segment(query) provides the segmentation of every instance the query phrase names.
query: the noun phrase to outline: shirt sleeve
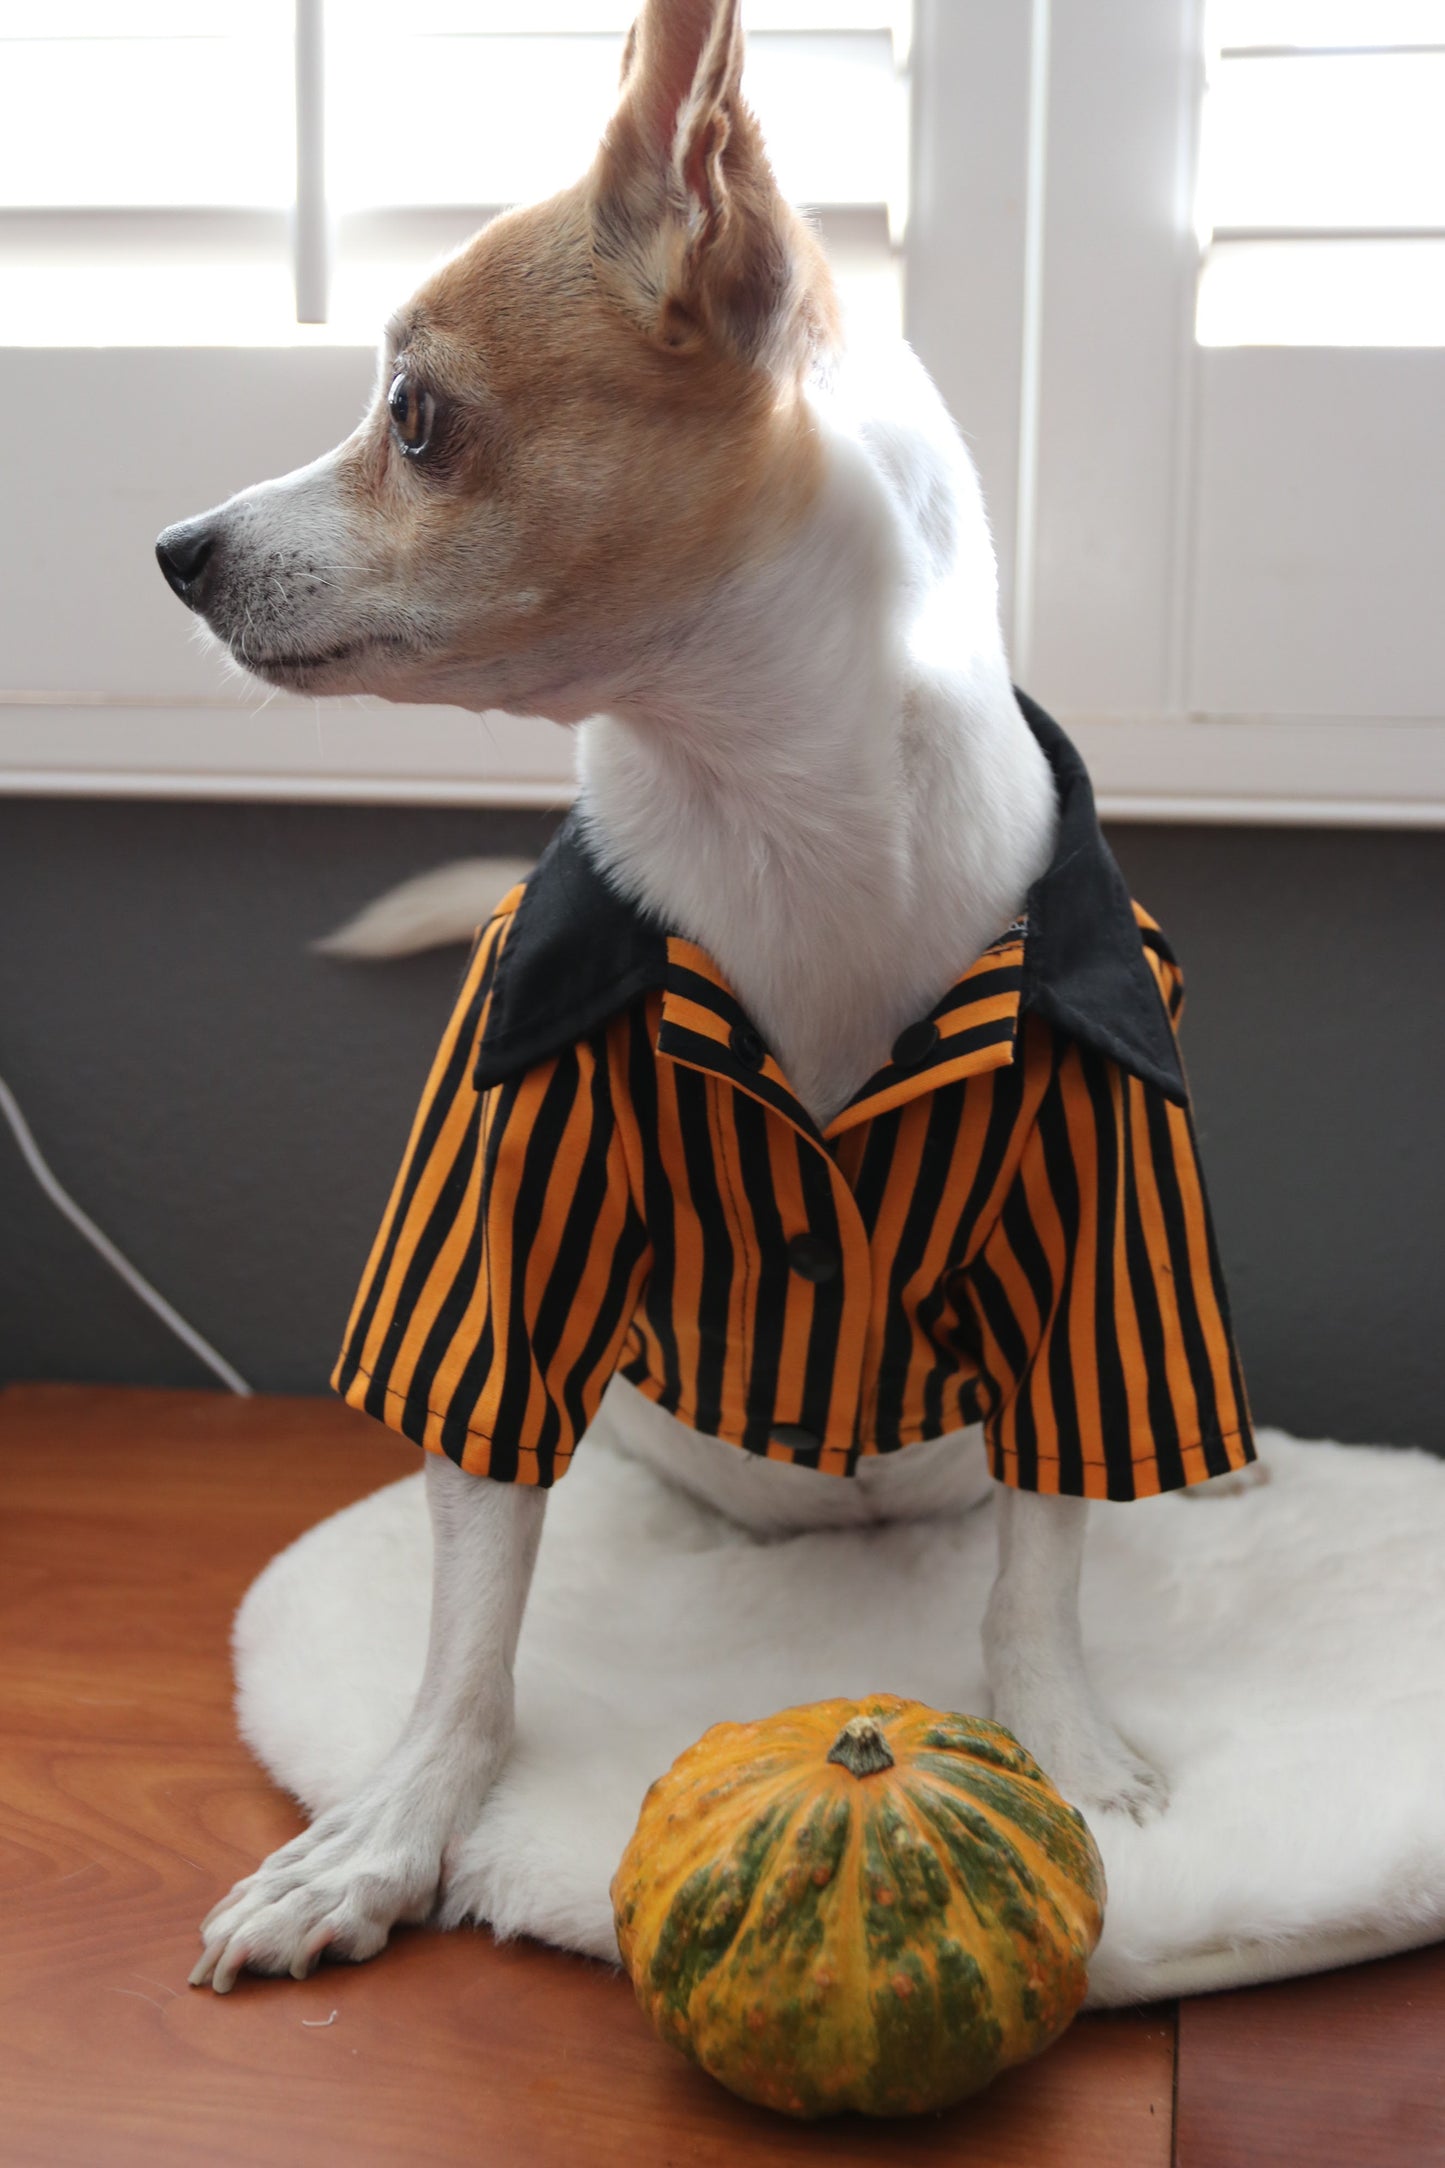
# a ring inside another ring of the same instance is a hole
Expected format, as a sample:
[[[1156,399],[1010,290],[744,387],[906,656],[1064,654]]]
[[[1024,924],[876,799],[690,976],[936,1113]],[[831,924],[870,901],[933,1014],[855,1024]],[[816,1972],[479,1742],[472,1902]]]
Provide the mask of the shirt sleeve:
[[[1183,1487],[1244,1465],[1255,1457],[1250,1420],[1190,1112],[1094,1050],[1030,1020],[1030,1058],[1049,1068],[1002,1210],[964,1278],[959,1312],[981,1374],[984,1424],[993,1474],[1006,1484],[1041,1492],[1123,1500]],[[1172,957],[1150,946],[1145,939],[1165,1004],[1176,1014],[1183,993]]]
[[[600,1033],[481,1092],[472,1081],[495,973],[511,921],[505,914],[482,929],[431,1074],[351,1316],[332,1384],[348,1403],[475,1474],[548,1487],[564,1472],[619,1360],[645,1277],[647,1249],[616,1121],[607,1033]]]

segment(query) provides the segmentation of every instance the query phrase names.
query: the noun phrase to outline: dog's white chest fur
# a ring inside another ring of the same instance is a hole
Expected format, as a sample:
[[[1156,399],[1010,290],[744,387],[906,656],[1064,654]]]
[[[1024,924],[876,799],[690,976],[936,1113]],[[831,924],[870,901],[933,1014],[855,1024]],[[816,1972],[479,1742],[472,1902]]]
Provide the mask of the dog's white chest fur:
[[[855,358],[813,404],[825,454],[824,482],[807,524],[775,562],[736,574],[675,638],[636,696],[582,727],[579,763],[595,851],[623,888],[713,955],[775,1051],[801,1102],[822,1125],[878,1066],[901,1028],[925,1011],[1015,915],[1052,853],[1056,808],[1047,764],[1014,703],[999,629],[993,556],[974,471],[928,377],[900,345],[875,362]]]

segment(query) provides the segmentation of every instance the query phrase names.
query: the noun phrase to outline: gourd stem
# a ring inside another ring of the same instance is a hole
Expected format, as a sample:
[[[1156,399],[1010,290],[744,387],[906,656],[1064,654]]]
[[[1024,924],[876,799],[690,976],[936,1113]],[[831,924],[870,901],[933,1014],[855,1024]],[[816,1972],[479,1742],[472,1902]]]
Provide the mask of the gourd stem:
[[[867,1714],[851,1719],[843,1728],[826,1757],[828,1761],[841,1764],[857,1779],[894,1766],[895,1759],[888,1746],[878,1719]]]

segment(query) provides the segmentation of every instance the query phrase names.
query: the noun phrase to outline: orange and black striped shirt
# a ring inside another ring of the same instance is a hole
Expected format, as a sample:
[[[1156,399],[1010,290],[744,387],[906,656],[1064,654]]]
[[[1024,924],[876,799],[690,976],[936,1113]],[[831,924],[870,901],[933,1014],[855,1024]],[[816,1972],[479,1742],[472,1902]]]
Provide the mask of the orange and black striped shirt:
[[[1098,826],[1085,768],[1057,724],[1019,696],[1055,772],[1059,845],[1020,918],[896,1041],[890,1060],[820,1132],[708,954],[623,902],[594,864],[575,816],[480,933],[357,1299],[333,1382],[347,1401],[476,1474],[549,1486],[563,1472],[616,1372],[685,1423],[748,1451],[848,1476],[861,1458],[982,1422],[996,1478],[1032,1490],[1122,1500],[1196,1483],[1253,1459],[1251,1427],[1175,1040],[1182,977],[1159,927],[1131,901]]]

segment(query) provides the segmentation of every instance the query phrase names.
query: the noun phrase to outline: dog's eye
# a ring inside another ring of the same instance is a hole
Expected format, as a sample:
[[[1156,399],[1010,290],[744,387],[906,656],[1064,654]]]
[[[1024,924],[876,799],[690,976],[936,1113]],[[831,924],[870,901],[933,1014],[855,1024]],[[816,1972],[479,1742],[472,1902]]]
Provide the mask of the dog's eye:
[[[415,458],[425,454],[431,442],[436,414],[435,397],[404,372],[396,377],[389,392],[388,405],[394,436],[404,456]]]

